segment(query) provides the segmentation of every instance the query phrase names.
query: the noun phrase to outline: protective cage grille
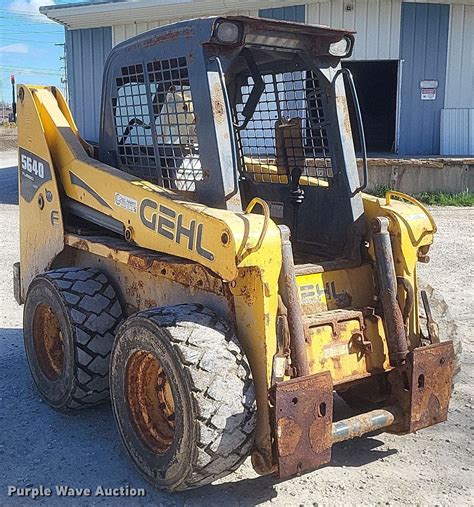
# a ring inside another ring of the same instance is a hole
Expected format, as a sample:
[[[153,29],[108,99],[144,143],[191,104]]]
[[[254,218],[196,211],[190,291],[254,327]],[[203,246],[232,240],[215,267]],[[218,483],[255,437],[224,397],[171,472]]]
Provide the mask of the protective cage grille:
[[[195,183],[203,178],[199,155],[199,150],[195,127],[195,120],[186,57],[181,57],[140,64],[121,67],[121,76],[116,79],[117,93],[112,102],[115,123],[118,155],[121,168],[138,177],[174,190],[183,191],[195,191]]]
[[[241,165],[247,177],[251,177],[254,181],[280,183],[288,183],[288,179],[295,167],[299,167],[301,171],[300,183],[327,186],[334,173],[331,159],[328,135],[328,123],[322,91],[317,77],[310,71],[295,71],[283,73],[270,73],[262,76],[265,87],[250,120],[244,128],[239,129],[239,144],[241,155]],[[253,79],[249,75],[240,87],[240,95],[235,106],[235,114],[238,125],[244,121],[243,111],[254,85]]]

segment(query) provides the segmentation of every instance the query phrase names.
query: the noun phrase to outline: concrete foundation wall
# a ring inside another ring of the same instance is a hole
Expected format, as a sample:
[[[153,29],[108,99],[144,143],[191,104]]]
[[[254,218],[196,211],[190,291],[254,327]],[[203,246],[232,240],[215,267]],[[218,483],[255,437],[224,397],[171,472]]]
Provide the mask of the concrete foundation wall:
[[[384,186],[410,194],[416,194],[427,191],[432,192],[459,193],[467,190],[474,191],[474,159],[399,159],[369,159],[369,175],[368,190],[373,190],[380,186]],[[359,173],[362,178],[361,164],[359,160]]]

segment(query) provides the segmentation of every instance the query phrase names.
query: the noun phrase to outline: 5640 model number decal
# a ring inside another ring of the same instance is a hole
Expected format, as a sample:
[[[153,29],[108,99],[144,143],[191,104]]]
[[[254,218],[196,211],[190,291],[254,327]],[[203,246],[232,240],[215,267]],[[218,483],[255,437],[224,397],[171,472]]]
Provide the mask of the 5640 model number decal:
[[[27,202],[31,202],[39,188],[41,186],[46,182],[52,180],[50,167],[48,162],[27,150],[19,148],[20,194]]]

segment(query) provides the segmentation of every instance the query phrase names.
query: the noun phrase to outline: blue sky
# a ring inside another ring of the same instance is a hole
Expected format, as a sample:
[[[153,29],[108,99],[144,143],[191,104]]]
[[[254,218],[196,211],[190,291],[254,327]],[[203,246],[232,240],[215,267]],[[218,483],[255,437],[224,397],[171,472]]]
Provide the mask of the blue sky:
[[[11,103],[11,94],[10,75],[15,74],[17,83],[40,84],[61,86],[60,79],[64,74],[62,67],[65,63],[59,59],[63,54],[63,47],[53,45],[64,42],[64,27],[54,22],[49,22],[45,16],[39,13],[39,6],[57,4],[72,3],[72,0],[0,0],[0,98]]]

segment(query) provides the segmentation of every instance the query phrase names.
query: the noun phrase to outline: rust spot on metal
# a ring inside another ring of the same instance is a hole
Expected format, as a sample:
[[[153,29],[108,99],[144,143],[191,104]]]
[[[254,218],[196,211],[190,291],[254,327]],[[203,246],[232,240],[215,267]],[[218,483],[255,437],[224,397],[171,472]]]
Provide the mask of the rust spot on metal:
[[[89,245],[87,240],[81,239],[77,239],[77,240],[73,242],[70,246],[77,249],[85,251],[89,251]]]
[[[260,269],[257,267],[247,267],[245,268],[239,268],[239,275],[238,279],[224,285],[230,293],[233,292],[238,297],[242,298],[247,306],[252,306],[256,300],[256,291],[255,282],[260,276]]]
[[[279,225],[282,242],[282,265],[279,282],[280,293],[283,303],[287,309],[287,315],[291,345],[290,344],[292,364],[296,371],[298,376],[307,376],[309,373],[308,356],[306,348],[306,341],[304,329],[303,312],[299,296],[299,290],[296,281],[296,276],[292,246],[290,240],[290,233],[288,227]]]
[[[128,257],[127,264],[132,267],[142,271],[148,271],[148,270],[151,266],[153,262],[152,259],[147,258],[146,256],[134,254],[130,254]]]
[[[182,37],[188,37],[192,36],[193,32],[191,29],[187,28],[188,29],[175,30],[152,36],[143,40],[143,39],[127,48],[127,51],[132,51],[137,49],[150,47],[159,44],[163,42],[167,42],[176,40]]]
[[[301,427],[290,417],[281,417],[277,423],[277,432],[280,444],[279,449],[279,455],[283,457],[288,457],[294,453],[302,435]]]
[[[157,307],[157,303],[156,300],[152,299],[144,299],[144,308],[153,308]]]
[[[337,422],[332,425],[332,443],[346,441],[363,435],[367,433],[389,427],[396,421],[399,416],[399,410],[395,407],[386,407],[388,408],[375,410],[365,413]]]
[[[221,87],[219,83],[215,83],[212,87],[211,92],[211,97],[212,107],[214,114],[215,122],[220,123],[226,121],[226,114],[225,107],[222,100],[222,92]]]
[[[403,363],[408,353],[407,339],[402,312],[397,299],[398,288],[395,273],[395,269],[392,248],[389,231],[389,220],[385,217],[376,217],[371,221],[371,225],[376,261],[375,265],[377,275],[379,296],[384,313],[384,325],[386,332],[389,351],[390,362],[393,367]]]
[[[324,312],[312,315],[310,319],[307,319],[307,325],[310,325],[310,331],[309,336],[313,333],[323,332],[318,329],[322,326],[330,326],[332,329],[332,333],[334,341],[339,341],[341,335],[340,328],[349,321],[358,321],[359,327],[353,331],[362,331],[365,327],[363,314],[361,311],[351,310],[339,309],[328,312]]]
[[[195,262],[165,254],[139,248],[122,240],[105,236],[82,237],[77,235],[67,234],[65,238],[68,245],[74,248],[84,250],[127,265],[134,269],[150,273],[156,276],[163,276],[169,279],[187,286],[195,287],[199,289],[228,297],[229,292],[224,285],[222,279],[214,275],[210,270]],[[130,289],[134,291],[140,287]]]
[[[142,280],[138,282],[134,281],[126,284],[126,290],[127,296],[131,299],[136,302],[139,308],[143,308],[142,305],[142,298],[144,285]]]
[[[361,331],[354,331],[351,338],[349,345],[351,351],[354,350],[358,352],[362,356],[369,354],[373,352],[373,347],[371,341],[366,339],[364,335]]]

